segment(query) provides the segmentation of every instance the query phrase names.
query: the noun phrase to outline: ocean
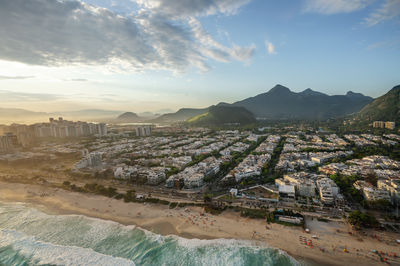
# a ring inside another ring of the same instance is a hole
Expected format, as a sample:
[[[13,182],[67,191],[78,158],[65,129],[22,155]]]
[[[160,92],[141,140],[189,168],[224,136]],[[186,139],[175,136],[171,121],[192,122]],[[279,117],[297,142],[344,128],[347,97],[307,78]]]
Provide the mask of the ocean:
[[[207,240],[187,239],[176,236],[163,236],[132,226],[126,226],[115,222],[91,218],[80,215],[50,215],[21,203],[0,203],[0,265],[141,265],[221,265],[225,266],[232,265],[301,265],[295,260],[282,251],[264,246],[258,246],[251,241],[245,241],[226,239]]]

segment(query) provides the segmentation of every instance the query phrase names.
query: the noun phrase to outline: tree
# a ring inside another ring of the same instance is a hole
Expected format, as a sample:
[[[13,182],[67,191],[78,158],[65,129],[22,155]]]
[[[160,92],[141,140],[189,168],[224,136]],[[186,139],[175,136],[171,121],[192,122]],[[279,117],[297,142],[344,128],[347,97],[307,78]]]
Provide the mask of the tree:
[[[212,197],[210,195],[206,194],[205,196],[204,194],[204,202],[206,205],[210,205],[212,202]]]
[[[371,215],[366,213],[361,213],[359,210],[351,212],[348,218],[348,222],[357,228],[365,227],[370,228],[375,227],[379,225],[379,223],[374,216]]]
[[[372,170],[368,172],[365,178],[365,182],[366,181],[370,183],[375,186],[377,186],[377,182],[378,178],[376,173]]]

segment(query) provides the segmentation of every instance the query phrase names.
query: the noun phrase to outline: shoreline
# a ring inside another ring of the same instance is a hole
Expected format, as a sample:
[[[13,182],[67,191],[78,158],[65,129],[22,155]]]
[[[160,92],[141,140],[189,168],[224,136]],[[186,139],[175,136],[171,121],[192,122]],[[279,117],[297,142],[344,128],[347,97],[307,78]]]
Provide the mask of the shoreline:
[[[188,207],[171,209],[167,206],[147,203],[126,203],[121,200],[111,199],[103,196],[79,193],[56,188],[36,185],[0,182],[0,201],[7,202],[21,202],[46,213],[57,215],[82,215],[92,218],[113,221],[127,226],[134,225],[142,229],[165,236],[174,235],[182,238],[211,240],[216,239],[230,239],[251,241],[258,245],[279,249],[285,252],[296,260],[310,264],[324,265],[375,265],[379,262],[367,254],[372,249],[393,252],[398,251],[398,246],[379,241],[375,239],[366,238],[361,241],[353,235],[346,234],[348,230],[344,224],[334,222],[326,223],[313,220],[307,226],[311,228],[312,233],[317,235],[319,239],[312,239],[314,247],[307,246],[298,241],[302,236],[311,239],[311,234],[307,234],[300,228],[275,224],[268,224],[262,219],[260,220],[240,217],[238,213],[231,210],[226,211],[219,215],[206,214],[201,207]],[[343,247],[349,250],[349,253],[343,252]],[[394,261],[400,264],[400,260]],[[340,229],[340,233],[336,232]]]

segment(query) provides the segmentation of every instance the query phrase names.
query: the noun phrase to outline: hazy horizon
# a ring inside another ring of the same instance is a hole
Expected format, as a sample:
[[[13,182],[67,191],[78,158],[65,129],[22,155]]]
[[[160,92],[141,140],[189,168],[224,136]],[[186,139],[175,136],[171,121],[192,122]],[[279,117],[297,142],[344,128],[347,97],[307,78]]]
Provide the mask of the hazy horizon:
[[[167,107],[162,109],[158,108],[137,110],[129,106],[127,106],[128,109],[124,109],[116,107],[112,108],[101,108],[101,106],[98,107],[84,104],[80,105],[80,109],[69,108],[67,107],[61,108],[53,107],[56,109],[48,109],[42,107],[38,109],[34,108],[30,108],[30,103],[26,104],[27,108],[23,108],[24,104],[18,105],[11,105],[11,107],[1,106],[0,109],[18,109],[40,113],[46,113],[50,115],[54,115],[58,114],[76,112],[91,111],[93,110],[98,111],[121,112],[132,112],[138,114],[145,113],[160,114],[176,112],[180,109],[185,108],[206,108],[213,105],[223,102],[227,103],[231,103],[255,96],[255,95],[248,95],[243,98],[239,98],[233,101],[229,102],[223,100],[219,102],[210,103],[209,105],[189,105],[182,102],[182,106],[178,106],[175,108],[169,108]],[[298,93],[303,91],[307,89],[311,89],[314,91],[319,91],[308,87],[308,88],[296,90],[289,88],[292,92]],[[330,96],[339,95],[344,95],[350,91],[356,93],[362,93],[354,90],[350,90],[340,94],[325,94]],[[368,96],[376,98],[381,96],[391,89],[394,85],[381,95],[374,97],[370,95],[363,94],[364,96]],[[268,92],[272,87],[260,93],[256,95],[264,93]],[[283,85],[281,84],[275,84],[278,85]]]

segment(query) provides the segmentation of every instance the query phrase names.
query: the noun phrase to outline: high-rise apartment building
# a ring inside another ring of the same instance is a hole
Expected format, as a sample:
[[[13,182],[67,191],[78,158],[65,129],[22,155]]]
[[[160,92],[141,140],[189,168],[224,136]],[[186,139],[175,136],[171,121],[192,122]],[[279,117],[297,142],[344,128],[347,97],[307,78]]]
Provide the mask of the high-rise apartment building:
[[[152,132],[152,128],[149,124],[148,126],[140,126],[136,128],[136,136],[150,136]]]

